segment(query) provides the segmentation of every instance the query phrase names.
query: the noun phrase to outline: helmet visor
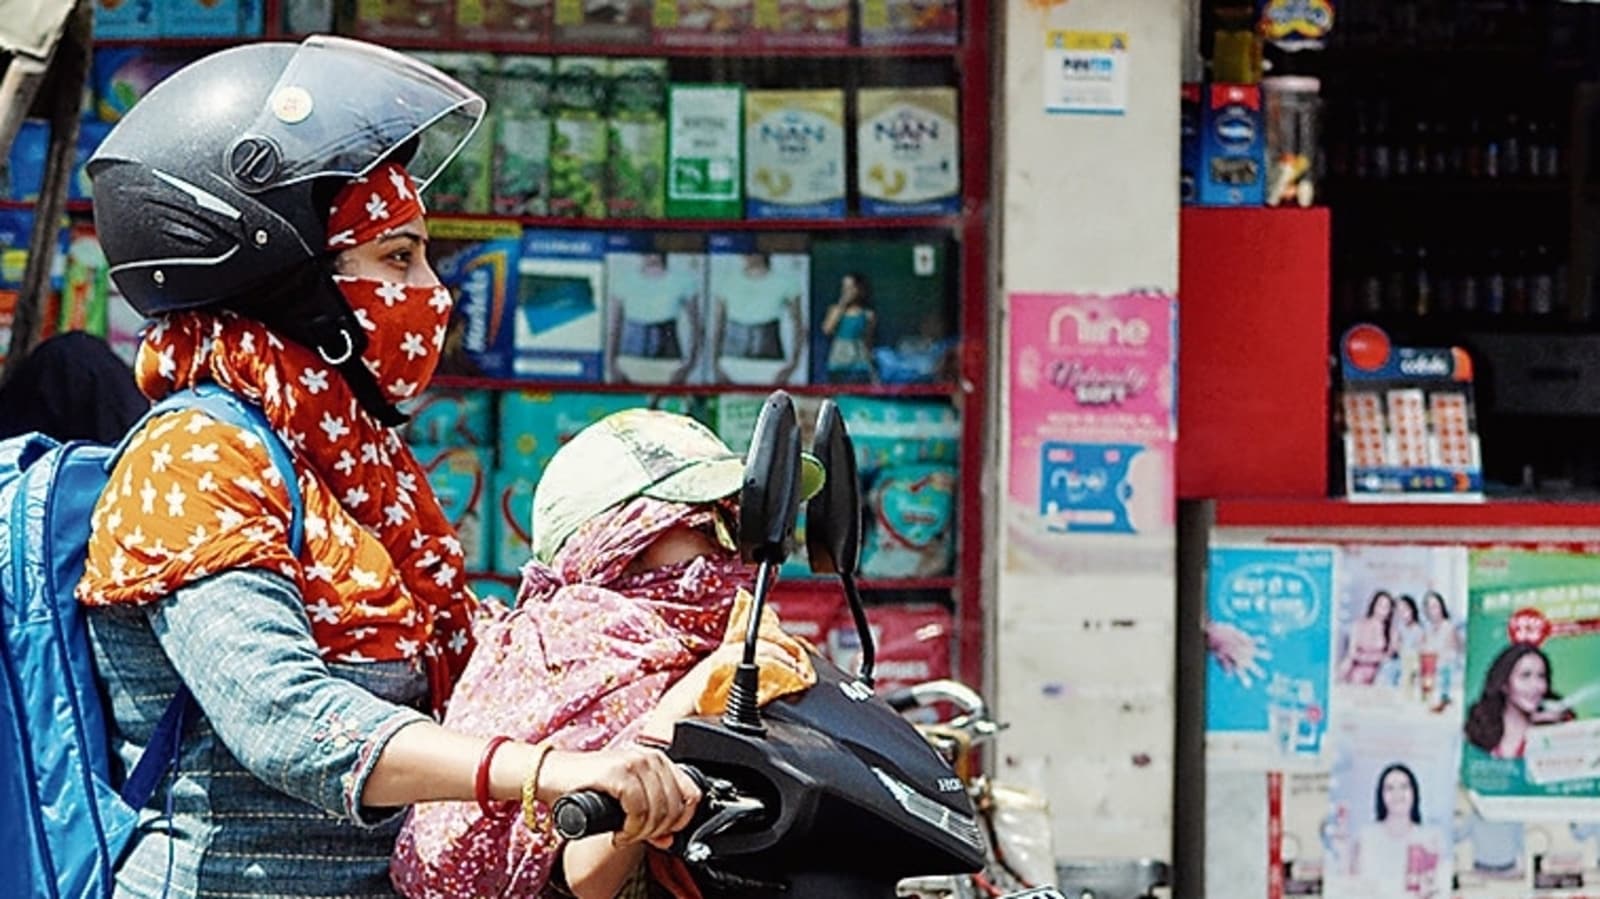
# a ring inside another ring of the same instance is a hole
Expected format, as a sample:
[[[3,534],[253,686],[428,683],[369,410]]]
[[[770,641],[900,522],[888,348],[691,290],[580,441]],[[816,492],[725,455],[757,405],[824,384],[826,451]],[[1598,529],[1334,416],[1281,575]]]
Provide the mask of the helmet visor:
[[[420,188],[425,189],[469,139],[483,118],[486,103],[481,96],[430,66],[387,49],[336,37],[316,36],[303,41],[285,68],[253,125],[229,153],[232,171],[248,191],[258,192],[318,177],[360,177],[398,150],[415,140],[415,154],[403,161]]]

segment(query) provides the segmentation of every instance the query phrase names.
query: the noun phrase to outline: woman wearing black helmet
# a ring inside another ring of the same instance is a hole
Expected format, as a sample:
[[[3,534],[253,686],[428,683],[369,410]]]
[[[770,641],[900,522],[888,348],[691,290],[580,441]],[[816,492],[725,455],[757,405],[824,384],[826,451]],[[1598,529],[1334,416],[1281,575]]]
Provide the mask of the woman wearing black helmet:
[[[693,784],[653,749],[568,754],[497,737],[450,732],[434,723],[469,652],[477,603],[465,586],[461,549],[415,461],[391,427],[404,420],[395,405],[425,387],[439,358],[451,301],[423,257],[427,234],[419,193],[472,132],[483,113],[483,100],[429,67],[377,47],[334,38],[313,38],[300,45],[260,44],[217,53],[171,76],[130,111],[91,160],[97,225],[117,285],[136,308],[154,319],[136,365],[139,387],[154,398],[210,381],[257,405],[292,453],[299,504],[260,440],[193,410],[157,416],[130,442],[95,510],[85,576],[79,588],[114,724],[112,747],[130,768],[150,742],[157,720],[181,685],[191,690],[203,719],[185,728],[175,772],[141,816],[140,830],[118,867],[118,895],[386,895],[388,862],[403,807],[429,800],[523,801],[537,823],[554,795],[589,786],[612,792],[630,812],[623,840],[659,840],[685,824],[699,795]]]

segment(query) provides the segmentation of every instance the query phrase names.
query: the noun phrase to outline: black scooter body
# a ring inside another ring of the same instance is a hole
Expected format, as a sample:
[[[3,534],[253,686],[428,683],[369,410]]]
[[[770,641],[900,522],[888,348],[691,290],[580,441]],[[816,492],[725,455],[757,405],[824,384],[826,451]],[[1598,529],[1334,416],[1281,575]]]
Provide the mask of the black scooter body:
[[[972,807],[958,778],[906,719],[827,661],[813,656],[819,681],[799,697],[777,701],[762,710],[764,733],[754,734],[730,728],[722,720],[701,718],[679,722],[668,755],[761,799],[770,811],[759,827],[743,828],[706,840],[718,868],[774,885],[770,893],[794,899],[893,896],[895,883],[904,877],[976,872],[984,865],[984,842]],[[763,889],[720,891],[711,884],[711,895],[768,896]]]

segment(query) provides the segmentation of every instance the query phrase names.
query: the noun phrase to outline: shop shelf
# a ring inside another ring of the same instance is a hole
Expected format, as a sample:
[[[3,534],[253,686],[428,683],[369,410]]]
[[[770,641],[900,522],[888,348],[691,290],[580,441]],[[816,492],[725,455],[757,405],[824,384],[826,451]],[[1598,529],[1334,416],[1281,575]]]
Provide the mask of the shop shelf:
[[[837,219],[659,219],[589,218],[542,216],[504,216],[435,212],[432,217],[441,218],[492,221],[514,220],[527,227],[558,229],[603,230],[770,231],[817,231],[951,229],[959,226],[964,220],[959,216],[862,217]]]
[[[394,38],[381,40],[384,45],[397,49],[437,51],[548,55],[730,59],[774,59],[797,58],[830,59],[870,59],[903,58],[955,59],[962,51],[960,46],[832,47],[762,48],[742,47],[687,47],[650,44],[599,44],[552,42],[479,42],[425,38]]]
[[[729,384],[666,385],[605,383],[570,381],[499,379],[452,375],[437,375],[431,385],[436,388],[567,393],[642,393],[673,396],[712,395],[743,393],[758,393],[777,388],[759,385]],[[957,385],[950,383],[933,384],[888,384],[876,385],[826,384],[789,385],[781,388],[794,395],[811,396],[840,396],[950,397],[958,390]]]

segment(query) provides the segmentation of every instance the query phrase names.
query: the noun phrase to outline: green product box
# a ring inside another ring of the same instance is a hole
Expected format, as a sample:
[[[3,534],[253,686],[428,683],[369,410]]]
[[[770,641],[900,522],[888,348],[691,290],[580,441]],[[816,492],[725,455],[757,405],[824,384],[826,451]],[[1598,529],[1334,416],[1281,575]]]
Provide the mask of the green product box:
[[[602,57],[560,57],[555,62],[552,98],[555,114],[549,168],[549,213],[556,216],[603,218],[606,212],[604,185],[607,160],[607,125],[606,121],[608,60]]]
[[[671,218],[739,218],[743,211],[743,131],[742,124],[743,88],[737,85],[717,84],[671,85],[668,106],[668,153],[666,213]]]
[[[608,213],[615,218],[661,218],[665,211],[664,173],[666,146],[666,99],[668,80],[668,67],[666,59],[612,59],[610,69],[606,198]]]
[[[488,214],[490,210],[491,178],[495,149],[493,119],[486,115],[483,121],[455,158],[429,184],[425,197],[430,213]],[[437,68],[483,96],[490,97],[496,65],[495,57],[489,53],[415,52],[414,57]],[[429,129],[423,136],[424,147],[419,156],[438,158],[440,148],[429,148],[429,141],[453,141],[457,136],[449,129]]]
[[[550,112],[554,62],[549,57],[507,56],[501,59],[499,69],[492,81],[489,112],[495,118],[492,187],[492,207],[496,215],[544,215],[549,213],[549,175],[552,125]]]

